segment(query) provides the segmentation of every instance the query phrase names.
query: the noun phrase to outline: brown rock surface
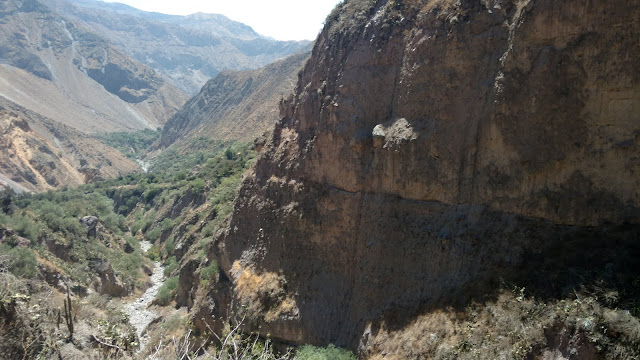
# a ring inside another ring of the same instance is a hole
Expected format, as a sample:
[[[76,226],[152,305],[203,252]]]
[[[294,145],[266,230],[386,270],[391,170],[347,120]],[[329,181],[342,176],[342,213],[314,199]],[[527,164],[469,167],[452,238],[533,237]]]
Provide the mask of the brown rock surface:
[[[548,292],[571,283],[570,274],[553,277],[565,266],[587,264],[595,273],[609,265],[620,270],[620,256],[629,256],[637,266],[637,238],[640,219],[640,149],[640,70],[639,66],[640,3],[625,1],[386,1],[346,1],[330,16],[300,77],[295,96],[281,103],[281,119],[250,175],[245,179],[236,201],[232,219],[215,252],[240,304],[243,268],[259,278],[278,274],[280,300],[290,294],[297,310],[293,315],[267,319],[264,313],[261,331],[286,342],[347,345],[355,349],[366,328],[384,321],[388,326],[401,327],[416,313],[440,304],[461,301],[479,289],[485,292],[499,278],[524,280]],[[263,305],[279,303],[266,294]],[[627,255],[625,246],[636,246],[633,255]]]
[[[106,260],[97,258],[89,259],[89,268],[94,272],[100,276],[92,279],[92,287],[101,294],[105,294],[110,296],[119,297],[125,296],[131,293],[132,289],[127,287],[116,274],[110,262]]]

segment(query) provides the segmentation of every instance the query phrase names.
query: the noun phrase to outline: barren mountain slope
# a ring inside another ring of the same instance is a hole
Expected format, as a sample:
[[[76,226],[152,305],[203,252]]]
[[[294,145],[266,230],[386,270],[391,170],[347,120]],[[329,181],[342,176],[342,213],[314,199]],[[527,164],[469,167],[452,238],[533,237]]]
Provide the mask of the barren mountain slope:
[[[122,130],[152,128],[160,126],[185,102],[186,96],[149,68],[137,62],[98,36],[54,13],[37,1],[31,0],[10,0],[0,3],[0,95],[52,119],[89,133]]]
[[[278,101],[292,92],[296,83],[298,73],[309,56],[309,53],[290,56],[260,69],[241,71],[225,71],[207,83],[198,94],[186,103],[184,107],[169,120],[163,130],[160,146],[167,147],[177,141],[184,141],[196,136],[205,136],[222,140],[238,140],[249,141],[273,127],[278,118]]]
[[[344,2],[330,15],[298,83],[295,96],[281,103],[281,118],[253,170],[241,186],[230,223],[210,256],[219,258],[224,277],[197,313],[224,317],[239,306],[262,327],[246,327],[287,342],[347,345],[364,353],[382,327],[399,331],[419,313],[489,295],[501,280],[512,281],[549,298],[594,281],[630,287],[639,267],[638,230],[640,223],[640,128],[639,3],[627,1],[488,0],[484,1],[385,1],[353,0]],[[543,348],[528,349],[536,357]]]
[[[0,183],[11,187],[19,191],[43,191],[60,187],[78,185],[137,171],[139,171],[138,165],[126,158],[119,152],[71,128],[39,115],[0,97],[0,146],[2,156],[0,156]]]
[[[149,66],[170,79],[184,91],[194,96],[206,82],[224,70],[234,70],[255,69],[292,54],[308,50],[309,41],[279,41],[263,37],[246,25],[232,21],[222,15],[208,14],[195,14],[187,16],[179,16],[145,12],[122,5],[80,0],[53,0],[47,3],[54,10],[94,30],[137,60]]]

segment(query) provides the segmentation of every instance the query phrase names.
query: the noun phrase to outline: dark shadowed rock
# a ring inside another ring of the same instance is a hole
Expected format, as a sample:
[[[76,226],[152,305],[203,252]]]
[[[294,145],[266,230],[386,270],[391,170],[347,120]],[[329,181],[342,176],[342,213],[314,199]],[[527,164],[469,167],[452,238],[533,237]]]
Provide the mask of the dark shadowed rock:
[[[287,342],[343,345],[355,349],[367,326],[401,328],[422,310],[462,302],[497,286],[498,279],[510,279],[546,294],[558,294],[583,281],[596,281],[612,263],[621,275],[625,268],[638,268],[638,235],[640,231],[640,179],[638,172],[640,121],[639,68],[640,3],[625,1],[432,1],[428,3],[356,0],[343,2],[329,18],[302,73],[294,96],[281,102],[281,118],[251,173],[245,179],[236,199],[232,219],[210,257],[217,256],[234,295],[228,306],[257,306],[260,329],[247,325],[247,331],[257,331]],[[579,279],[562,271],[567,266],[588,266],[593,276]],[[251,288],[250,283],[271,283],[274,293]],[[205,304],[218,316],[227,317],[225,306]],[[625,280],[611,276],[605,279],[622,285]]]
[[[175,299],[177,307],[181,307],[186,306],[190,308],[193,306],[193,302],[195,298],[195,291],[197,291],[199,281],[200,282],[198,269],[201,261],[189,260],[180,268],[179,275],[179,283]]]
[[[79,222],[87,228],[87,236],[90,237],[96,238],[97,236],[97,229],[99,224],[99,220],[98,217],[94,216],[87,216],[79,218]]]

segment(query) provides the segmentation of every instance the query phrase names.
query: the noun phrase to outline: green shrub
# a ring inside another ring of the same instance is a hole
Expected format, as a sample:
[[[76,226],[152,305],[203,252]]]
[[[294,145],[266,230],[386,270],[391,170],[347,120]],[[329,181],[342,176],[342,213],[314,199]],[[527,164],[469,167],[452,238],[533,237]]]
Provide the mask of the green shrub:
[[[162,232],[162,229],[158,226],[156,226],[156,227],[149,231],[145,234],[146,238],[152,243],[155,243],[159,238]]]
[[[211,222],[210,222],[205,225],[201,232],[201,236],[206,237],[204,238],[212,236],[217,227],[217,223]]]
[[[146,253],[147,257],[154,261],[159,261],[161,257],[160,256],[160,250],[156,245],[152,245]]]
[[[65,211],[62,207],[57,205],[50,202],[44,202],[38,209],[41,217],[44,221],[47,227],[48,227],[55,232],[59,232],[63,231],[65,227],[64,224]]]
[[[209,265],[201,269],[200,275],[200,279],[203,281],[207,282],[213,279],[214,279],[214,277],[218,275],[219,271],[219,267],[217,261],[213,260],[212,260]]]
[[[14,190],[10,188],[0,191],[0,212],[6,214],[10,214],[13,212],[15,205],[13,204],[15,200],[16,194]]]
[[[162,231],[167,231],[172,229],[174,225],[174,222],[169,218],[165,218],[160,224],[160,229],[161,227]]]
[[[328,347],[317,347],[309,345],[305,345],[298,349],[295,356],[295,360],[354,360],[356,359],[355,355],[351,352],[345,349],[335,347],[332,343]]]
[[[2,225],[6,226],[10,221],[10,217],[7,215],[1,212],[0,213],[0,225]]]
[[[163,191],[163,190],[164,189],[157,185],[151,185],[147,187],[145,192],[143,193],[143,197],[146,203],[150,203],[155,197]]]
[[[134,237],[130,236],[127,236],[126,241],[129,246],[134,249],[135,252],[139,252],[140,250],[141,249],[139,240]]]
[[[118,215],[112,212],[105,215],[100,218],[101,223],[109,230],[118,233],[123,232],[128,230],[125,223],[126,219],[123,215]]]
[[[165,306],[169,304],[173,299],[176,293],[178,285],[178,277],[169,277],[163,284],[160,288],[156,296],[157,301],[161,306]]]
[[[37,225],[34,221],[29,218],[25,216],[17,216],[12,220],[12,225],[15,231],[21,236],[26,238],[30,240],[33,245],[37,240],[39,233]]]
[[[153,223],[153,219],[155,215],[155,210],[150,210],[152,211],[147,212],[142,218],[138,219],[132,224],[131,229],[132,234],[136,235],[139,230],[143,232],[144,233],[146,233]]]
[[[71,217],[67,217],[62,220],[62,222],[66,234],[79,236],[83,236],[87,234],[87,228],[80,223],[77,218]]]
[[[18,277],[29,278],[34,278],[37,273],[37,261],[34,254],[29,248],[19,247],[11,248],[9,245],[3,244],[0,247],[0,254],[8,255],[9,271]]]
[[[134,284],[138,280],[140,273],[140,269],[144,263],[141,255],[137,253],[132,253],[130,254],[125,254],[114,258],[112,263],[115,270],[122,274],[126,282]]]
[[[177,261],[175,256],[171,256],[165,263],[165,268],[163,272],[164,276],[167,277],[169,276],[177,269],[178,265]]]
[[[169,237],[165,243],[165,251],[168,256],[172,254],[173,254],[174,248],[175,246],[173,237]]]
[[[191,187],[192,193],[196,195],[200,195],[205,192],[204,191],[205,187],[205,182],[201,178],[197,178],[192,181],[191,182]]]
[[[231,148],[227,148],[225,151],[225,158],[228,160],[232,160],[234,157],[234,153]]]

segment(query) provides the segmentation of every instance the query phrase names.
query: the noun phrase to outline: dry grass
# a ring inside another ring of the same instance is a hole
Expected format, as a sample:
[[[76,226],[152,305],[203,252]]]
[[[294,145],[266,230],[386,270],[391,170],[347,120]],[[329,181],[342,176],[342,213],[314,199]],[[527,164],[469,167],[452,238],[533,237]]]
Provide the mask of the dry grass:
[[[604,307],[593,297],[576,294],[574,298],[547,302],[526,297],[522,288],[515,291],[504,291],[493,301],[481,304],[473,302],[461,313],[451,309],[436,311],[423,315],[401,330],[390,331],[383,325],[380,331],[373,335],[367,345],[364,358],[371,359],[525,359],[557,357],[586,359],[595,358],[625,359],[640,358],[640,321],[626,311]]]
[[[235,294],[244,306],[248,316],[252,319],[264,318],[265,321],[269,322],[274,321],[283,316],[295,316],[299,313],[295,300],[286,293],[284,286],[286,282],[283,277],[273,272],[266,272],[259,274],[249,267],[242,267],[238,261],[233,264],[232,273],[236,275],[235,288]]]

